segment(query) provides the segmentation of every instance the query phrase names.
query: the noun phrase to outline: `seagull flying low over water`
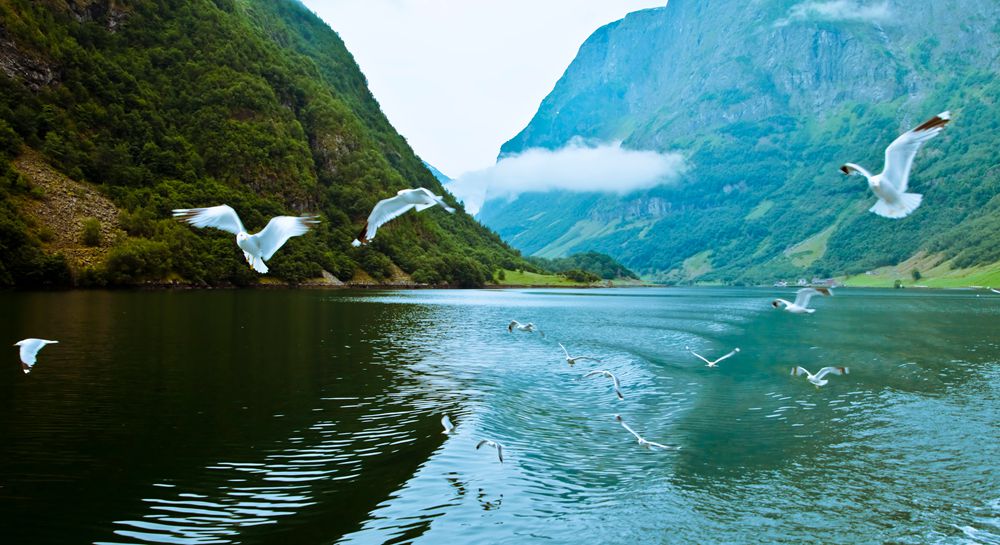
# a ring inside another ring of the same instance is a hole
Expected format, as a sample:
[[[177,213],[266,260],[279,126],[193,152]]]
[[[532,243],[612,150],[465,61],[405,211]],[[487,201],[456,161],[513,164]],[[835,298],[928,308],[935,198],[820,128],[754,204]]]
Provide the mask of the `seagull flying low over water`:
[[[620,383],[617,377],[609,371],[605,370],[596,370],[587,373],[581,378],[588,378],[594,376],[601,375],[611,379],[613,383],[613,387],[615,393],[619,399],[624,399],[623,395],[620,388]]]
[[[543,332],[538,329],[533,323],[522,324],[513,319],[507,327],[508,331],[512,333],[515,329],[529,333],[536,332],[536,331],[543,337],[545,336]]]
[[[868,210],[885,218],[899,219],[907,216],[921,205],[922,195],[915,193],[907,193],[909,176],[915,155],[922,145],[939,134],[950,120],[950,112],[945,111],[900,136],[889,145],[885,152],[884,171],[876,176],[854,163],[847,163],[839,168],[846,175],[863,175],[868,181],[869,186],[879,200]]]
[[[821,287],[819,288],[805,288],[799,289],[796,293],[796,297],[794,302],[790,302],[784,299],[779,298],[774,300],[771,305],[775,308],[781,308],[780,305],[784,304],[784,310],[796,314],[814,313],[815,309],[808,308],[809,302],[813,296],[819,294],[823,296],[833,296],[832,291],[827,288]]]
[[[447,205],[440,196],[436,195],[428,189],[422,188],[400,190],[395,197],[384,199],[378,202],[370,213],[365,225],[360,232],[357,239],[352,242],[353,246],[358,247],[374,238],[378,229],[388,222],[412,209],[419,212],[436,205],[442,206],[447,212],[454,213],[455,209]]]
[[[639,445],[645,448],[650,449],[655,448],[664,450],[675,449],[679,449],[680,447],[669,446],[649,441],[646,440],[625,423],[620,414],[615,414],[614,417],[620,424],[636,438]]]
[[[849,374],[849,368],[845,367],[825,367],[821,369],[814,375],[802,367],[798,366],[792,369],[791,374],[793,376],[797,376],[806,375],[807,380],[814,384],[817,388],[828,383],[828,381],[822,378],[828,374],[841,375]]]
[[[492,447],[496,449],[499,461],[503,464],[503,447],[500,443],[490,440],[481,440],[476,446],[477,451],[484,445]]]
[[[716,367],[718,363],[740,352],[740,348],[736,348],[730,352],[719,358],[713,361],[710,361],[706,358],[695,352],[688,347],[684,348],[692,353],[695,356],[703,361],[707,364],[707,367]]]
[[[455,427],[452,423],[449,417],[446,415],[442,417],[441,422],[444,429],[443,434],[449,435],[454,431]]]
[[[58,343],[58,341],[33,338],[28,338],[15,343],[14,346],[20,346],[19,353],[23,371],[26,375],[31,372],[31,368],[35,365],[38,352],[47,345]]]
[[[587,356],[583,356],[571,357],[566,348],[559,342],[559,346],[563,349],[567,363],[570,365],[574,365],[577,361],[586,360],[592,361],[600,363],[602,361],[599,359]]]
[[[173,216],[179,220],[200,228],[213,227],[236,235],[236,243],[242,250],[247,261],[252,269],[263,274],[269,272],[265,262],[292,237],[305,234],[311,226],[319,223],[316,216],[280,216],[272,218],[264,229],[253,235],[248,234],[235,210],[226,204],[215,207],[173,210]]]

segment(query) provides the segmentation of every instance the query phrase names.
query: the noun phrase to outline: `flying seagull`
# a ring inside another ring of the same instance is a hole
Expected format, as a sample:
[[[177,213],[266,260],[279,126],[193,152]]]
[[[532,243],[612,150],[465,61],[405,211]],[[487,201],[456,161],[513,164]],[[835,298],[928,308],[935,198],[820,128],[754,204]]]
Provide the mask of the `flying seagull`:
[[[817,288],[802,288],[797,291],[795,301],[791,302],[780,298],[776,299],[771,303],[774,308],[781,308],[780,305],[784,304],[784,310],[796,314],[814,313],[816,309],[808,308],[809,302],[813,296],[819,294],[823,296],[832,296],[833,294],[830,289],[823,287]]]
[[[253,235],[248,234],[235,210],[226,204],[207,208],[179,209],[172,210],[174,218],[199,228],[213,227],[236,235],[236,243],[243,251],[245,258],[253,270],[263,274],[269,271],[265,263],[292,237],[305,234],[311,226],[319,223],[316,216],[280,216],[272,218],[264,229]]]
[[[849,368],[845,367],[825,367],[821,369],[814,375],[802,367],[798,366],[792,369],[791,376],[797,376],[806,375],[807,380],[814,384],[817,388],[828,383],[828,381],[822,378],[828,374],[843,375],[849,374]]]
[[[664,450],[675,449],[679,449],[680,447],[669,446],[649,441],[646,440],[625,423],[620,414],[615,414],[614,417],[619,423],[637,439],[639,445],[645,448],[650,449],[655,448]]]
[[[567,363],[570,365],[574,365],[577,361],[586,360],[592,361],[600,363],[602,361],[599,359],[587,356],[583,356],[571,357],[566,348],[559,342],[559,346],[563,349]]]
[[[543,338],[545,336],[543,332],[537,329],[537,327],[532,323],[522,324],[513,319],[507,327],[508,331],[512,333],[514,329],[525,332],[530,333],[537,331]]]
[[[992,292],[995,293],[1000,294],[1000,290],[997,290],[990,287],[987,288],[987,289]]]
[[[31,372],[31,368],[35,365],[38,352],[48,344],[55,344],[59,341],[33,338],[27,338],[16,343],[12,346],[20,346],[19,353],[23,371],[26,375]]]
[[[740,352],[740,348],[736,348],[730,352],[719,358],[713,361],[710,361],[706,358],[695,352],[688,347],[684,348],[692,353],[692,354],[706,363],[708,367],[716,367],[718,363]]]
[[[617,377],[609,371],[605,370],[595,370],[586,374],[581,378],[588,378],[594,376],[601,375],[611,379],[613,383],[614,391],[619,399],[624,399],[623,395],[620,388],[620,383]]]
[[[429,190],[423,187],[414,189],[406,189],[398,191],[396,196],[379,201],[372,210],[364,226],[352,244],[355,248],[366,243],[375,237],[377,231],[381,226],[412,209],[419,212],[439,204],[449,213],[454,213],[455,209],[447,205],[442,198]]]
[[[915,155],[922,145],[939,134],[950,120],[950,112],[945,111],[900,136],[889,145],[885,152],[884,170],[881,174],[873,175],[862,167],[853,163],[847,163],[839,168],[846,175],[863,175],[868,181],[869,186],[879,200],[868,210],[882,217],[897,219],[905,217],[921,205],[922,194],[907,193],[909,176]]]
[[[484,445],[492,447],[496,449],[499,461],[503,464],[503,447],[500,443],[490,440],[481,440],[476,446],[477,451]]]
[[[452,433],[456,427],[452,423],[449,417],[446,415],[442,417],[441,422],[444,429],[442,433],[447,435]]]

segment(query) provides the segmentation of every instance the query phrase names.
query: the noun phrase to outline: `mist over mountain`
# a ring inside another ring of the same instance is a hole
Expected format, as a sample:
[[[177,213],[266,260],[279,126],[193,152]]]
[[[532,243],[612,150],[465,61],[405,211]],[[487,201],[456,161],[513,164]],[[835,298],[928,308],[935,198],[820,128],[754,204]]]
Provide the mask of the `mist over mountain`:
[[[646,277],[672,281],[758,282],[786,276],[856,273],[926,254],[928,260],[964,267],[1000,261],[1000,171],[997,167],[1000,83],[997,77],[1000,48],[1000,3],[988,0],[854,2],[770,0],[727,2],[716,0],[671,0],[667,7],[637,12],[594,31],[528,125],[501,148],[500,159],[540,149],[559,150],[574,141],[619,142],[627,149],[679,154],[687,166],[679,180],[622,194],[563,189],[488,200],[477,217],[523,252],[550,258],[590,250],[607,253]],[[875,201],[862,178],[841,176],[837,168],[849,160],[879,171],[885,148],[897,135],[944,109],[953,111],[954,122],[917,155],[910,190],[924,194],[924,204],[910,217],[894,222],[866,212]]]

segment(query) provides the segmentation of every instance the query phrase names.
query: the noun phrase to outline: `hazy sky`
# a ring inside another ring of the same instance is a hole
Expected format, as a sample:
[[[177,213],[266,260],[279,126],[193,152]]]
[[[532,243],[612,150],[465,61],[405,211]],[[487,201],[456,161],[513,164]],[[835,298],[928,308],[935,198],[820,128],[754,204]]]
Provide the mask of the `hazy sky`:
[[[667,0],[301,0],[340,34],[368,79],[370,87],[392,124],[409,142],[419,156],[452,177],[494,164],[500,145],[523,128],[574,57],[583,41],[597,28],[632,11],[665,5]]]

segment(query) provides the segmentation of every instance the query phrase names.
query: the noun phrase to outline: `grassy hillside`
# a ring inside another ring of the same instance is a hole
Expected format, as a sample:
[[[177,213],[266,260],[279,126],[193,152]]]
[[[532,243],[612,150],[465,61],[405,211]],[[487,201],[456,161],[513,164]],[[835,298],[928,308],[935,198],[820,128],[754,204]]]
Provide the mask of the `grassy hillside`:
[[[438,208],[404,217],[381,230],[371,246],[356,251],[348,246],[375,202],[403,188],[422,186],[441,193],[441,186],[382,114],[355,62],[336,33],[294,0],[0,0],[0,256],[0,285],[124,284],[169,278],[208,284],[252,284],[259,278],[247,268],[230,234],[190,228],[168,219],[172,208],[231,204],[252,232],[276,214],[319,213],[323,222],[315,232],[291,240],[269,263],[273,277],[293,282],[320,276],[323,269],[346,281],[360,268],[376,280],[394,274],[394,264],[420,282],[480,285],[497,269],[527,266],[517,253],[463,212],[451,216]],[[87,260],[76,258],[85,243],[65,232],[81,226],[96,209],[74,205],[73,188],[92,189],[118,211],[93,220],[107,234]],[[60,174],[50,184],[38,177],[41,172]],[[64,209],[59,218],[38,211]]]
[[[786,20],[797,1],[706,3],[696,0],[673,0],[664,8],[639,12],[599,29],[588,40],[527,127],[501,149],[505,155],[534,147],[558,148],[578,137],[599,141],[623,141],[626,147],[683,153],[690,167],[680,182],[630,194],[526,194],[511,202],[499,200],[488,202],[478,217],[527,254],[554,257],[585,251],[605,252],[647,278],[676,282],[768,283],[778,278],[856,274],[905,261],[920,252],[938,255],[960,269],[1000,262],[1000,162],[997,158],[1000,84],[995,65],[1000,51],[1000,4],[990,0],[887,2],[887,20],[829,19],[817,16]],[[847,160],[880,170],[884,148],[901,132],[947,108],[955,114],[952,125],[918,154],[910,190],[924,194],[924,204],[910,217],[894,222],[866,212],[875,201],[862,178],[846,178],[836,169]],[[545,218],[531,225],[522,218]]]

